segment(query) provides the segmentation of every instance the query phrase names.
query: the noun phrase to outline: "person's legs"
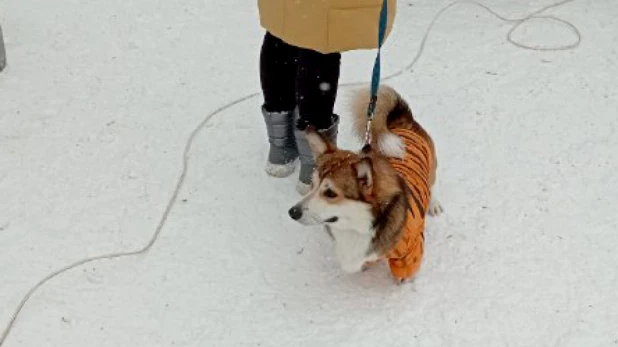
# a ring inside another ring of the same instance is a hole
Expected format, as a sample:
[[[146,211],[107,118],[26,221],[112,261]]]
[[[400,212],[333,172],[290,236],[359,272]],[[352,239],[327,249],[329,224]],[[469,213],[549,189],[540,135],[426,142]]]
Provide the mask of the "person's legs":
[[[264,108],[269,112],[275,112],[290,111],[294,109],[296,105],[296,100],[295,87],[297,70],[298,48],[287,44],[280,39],[267,32],[264,37],[260,55],[260,77],[264,100]]]
[[[260,78],[264,101],[262,110],[270,145],[266,172],[272,176],[283,177],[290,175],[294,170],[294,163],[298,153],[294,137],[294,130],[293,111],[296,105],[295,85],[297,70],[298,49],[282,41],[269,33],[266,33],[264,39],[260,55]]]
[[[340,68],[341,54],[337,53],[327,54],[323,54],[311,50],[301,49],[298,56],[298,62],[296,80],[296,101],[299,111],[299,121],[298,126],[302,131],[308,125],[312,125],[318,129],[328,129],[332,124],[333,112],[337,94],[340,72]]]
[[[307,125],[311,125],[331,141],[336,142],[339,118],[333,112],[337,94],[340,72],[341,53],[323,54],[309,50],[301,49],[298,56],[298,69],[296,77],[297,130],[295,136],[301,163],[297,190],[302,194],[308,193],[311,182],[311,178],[315,165],[313,157],[305,136],[304,131]]]

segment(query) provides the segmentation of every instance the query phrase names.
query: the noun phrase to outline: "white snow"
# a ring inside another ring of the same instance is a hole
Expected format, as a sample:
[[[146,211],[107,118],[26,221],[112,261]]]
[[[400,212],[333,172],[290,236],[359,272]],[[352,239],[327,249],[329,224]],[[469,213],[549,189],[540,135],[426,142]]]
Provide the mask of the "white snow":
[[[583,36],[580,46],[572,50],[548,52],[524,50],[504,40],[511,27],[478,7],[462,4],[450,8],[438,19],[414,68],[388,81],[408,98],[418,118],[432,134],[438,147],[440,198],[445,214],[428,221],[426,256],[422,270],[413,283],[396,287],[383,264],[360,274],[345,274],[337,265],[329,237],[321,231],[300,226],[289,219],[286,211],[297,199],[295,175],[282,179],[268,177],[263,169],[268,147],[257,96],[215,115],[199,133],[190,153],[189,169],[178,200],[154,247],[146,255],[93,262],[61,274],[43,285],[25,305],[3,347],[208,346],[618,346],[618,180],[618,88],[618,7],[613,0],[577,0],[544,13],[573,23]],[[259,90],[258,55],[262,36],[255,1],[1,0],[0,13],[9,64],[0,75],[0,336],[24,294],[40,279],[71,262],[105,253],[140,249],[149,241],[172,193],[182,167],[182,152],[188,136],[204,117],[226,103]],[[400,0],[396,27],[383,52],[384,75],[395,73],[412,62],[432,18],[450,2],[445,0]],[[575,38],[572,30],[559,22],[537,19],[522,24],[511,37],[532,46],[570,45]],[[374,52],[345,54],[341,83],[369,80]],[[552,0],[495,0],[486,4],[505,17],[518,18],[550,4]],[[341,146],[353,148],[346,102],[350,89],[341,89],[336,111],[342,116]]]

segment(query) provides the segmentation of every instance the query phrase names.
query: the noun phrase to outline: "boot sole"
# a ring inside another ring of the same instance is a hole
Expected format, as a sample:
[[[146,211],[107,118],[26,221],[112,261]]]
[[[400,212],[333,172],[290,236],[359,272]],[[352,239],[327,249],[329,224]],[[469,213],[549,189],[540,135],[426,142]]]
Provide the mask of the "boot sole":
[[[297,192],[301,195],[303,196],[307,194],[311,191],[311,185],[309,184],[304,183],[300,181],[298,181],[296,187]]]
[[[265,167],[265,171],[268,175],[273,177],[282,178],[290,176],[295,170],[296,164],[296,160],[285,164],[275,164],[267,162]]]

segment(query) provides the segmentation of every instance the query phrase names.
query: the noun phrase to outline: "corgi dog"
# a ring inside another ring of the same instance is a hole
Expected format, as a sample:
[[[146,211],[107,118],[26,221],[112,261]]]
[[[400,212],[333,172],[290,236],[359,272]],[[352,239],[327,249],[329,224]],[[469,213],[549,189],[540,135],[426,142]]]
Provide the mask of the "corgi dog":
[[[428,133],[416,122],[406,101],[392,87],[384,86],[379,89],[375,115],[371,127],[371,143],[362,151],[358,153],[338,148],[312,128],[307,128],[307,138],[316,163],[310,192],[288,211],[291,218],[304,225],[323,225],[334,242],[336,255],[343,271],[350,273],[363,271],[371,264],[381,260],[387,260],[392,275],[398,284],[413,278],[420,268],[424,251],[424,232],[426,215],[437,215],[444,211],[432,192],[436,179],[437,160],[434,144]],[[356,132],[360,138],[364,137],[367,123],[366,106],[370,91],[362,90],[356,93],[352,107]]]

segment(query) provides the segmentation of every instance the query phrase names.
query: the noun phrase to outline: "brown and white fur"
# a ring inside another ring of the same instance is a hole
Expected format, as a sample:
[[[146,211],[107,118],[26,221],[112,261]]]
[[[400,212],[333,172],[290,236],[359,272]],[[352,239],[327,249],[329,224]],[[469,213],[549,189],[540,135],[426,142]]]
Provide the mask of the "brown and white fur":
[[[388,129],[399,128],[411,129],[429,138],[435,163],[435,152],[432,141],[424,129],[415,121],[407,104],[395,90],[384,85],[379,91],[378,102],[372,128],[373,148],[366,153],[356,153],[341,149],[318,134],[314,129],[308,128],[307,137],[316,161],[316,168],[314,172],[311,191],[289,210],[290,217],[304,225],[323,225],[334,240],[336,254],[343,270],[352,273],[362,271],[368,264],[380,259],[391,250],[400,238],[405,220],[408,203],[405,184],[398,174],[389,163],[389,157],[403,157],[405,149],[402,140]],[[369,99],[368,90],[358,91],[353,103],[353,112],[357,134],[361,139],[364,135],[366,124],[366,106]],[[436,215],[442,212],[442,208],[432,192],[432,198],[427,212],[431,215]],[[432,190],[435,182],[435,164],[430,179]]]

